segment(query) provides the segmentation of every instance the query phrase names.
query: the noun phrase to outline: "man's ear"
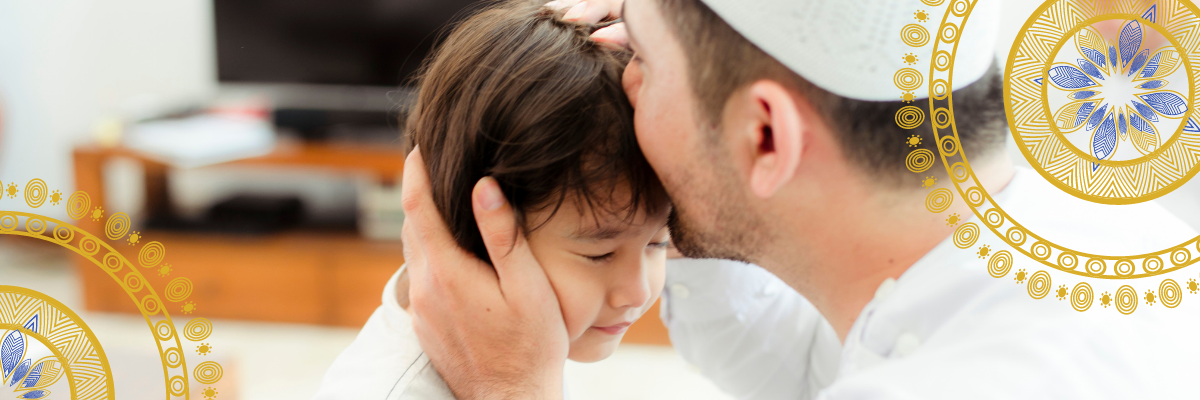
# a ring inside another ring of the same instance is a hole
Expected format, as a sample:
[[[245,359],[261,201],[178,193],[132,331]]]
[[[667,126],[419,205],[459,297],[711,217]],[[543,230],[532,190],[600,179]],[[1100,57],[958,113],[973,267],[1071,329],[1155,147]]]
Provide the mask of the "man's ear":
[[[750,175],[749,180],[752,192],[760,198],[770,198],[792,178],[800,162],[802,152],[804,119],[801,115],[794,97],[783,85],[771,80],[761,80],[751,84],[746,90],[741,107],[745,107],[739,114],[748,119],[746,124],[738,124],[751,129],[745,132],[755,145],[750,161]]]

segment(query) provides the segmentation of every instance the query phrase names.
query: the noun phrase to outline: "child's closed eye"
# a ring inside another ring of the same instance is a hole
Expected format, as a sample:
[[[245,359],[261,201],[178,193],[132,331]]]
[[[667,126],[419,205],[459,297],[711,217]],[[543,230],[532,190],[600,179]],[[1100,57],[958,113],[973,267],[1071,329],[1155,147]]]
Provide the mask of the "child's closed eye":
[[[611,252],[600,255],[582,255],[590,261],[600,263],[598,262],[603,262],[608,260],[612,258],[615,254],[615,252]]]

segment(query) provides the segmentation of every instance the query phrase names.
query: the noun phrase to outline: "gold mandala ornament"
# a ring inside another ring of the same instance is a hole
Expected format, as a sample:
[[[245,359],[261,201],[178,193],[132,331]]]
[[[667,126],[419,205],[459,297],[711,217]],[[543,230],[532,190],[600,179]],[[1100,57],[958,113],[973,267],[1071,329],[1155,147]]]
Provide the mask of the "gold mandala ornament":
[[[81,318],[60,302],[39,292],[21,287],[0,285],[0,373],[0,393],[8,393],[17,399],[48,399],[51,394],[74,399],[114,399],[112,375],[107,358],[98,340]]]
[[[1200,67],[1191,65],[1200,55],[1200,13],[1190,1],[1048,0],[1033,13],[1018,33],[1005,66],[1004,98],[1008,122],[1018,147],[1038,172],[1064,192],[1093,203],[1120,205],[1143,202],[1162,196],[1191,179],[1200,169]],[[1011,256],[1025,256],[1052,269],[1089,279],[1135,280],[1173,272],[1200,261],[1200,236],[1145,255],[1100,255],[1065,247],[1036,234],[1006,212],[980,183],[959,144],[953,104],[954,60],[961,34],[975,8],[976,0],[937,0],[937,5],[946,4],[942,20],[935,28],[910,23],[901,30],[900,40],[916,48],[926,45],[930,31],[936,37],[927,69],[919,65],[901,67],[894,77],[897,87],[928,81],[928,111],[932,135],[937,152],[955,190],[989,231],[1011,248]],[[1098,297],[1103,308],[1113,305],[1121,314],[1133,314],[1139,302],[1175,307],[1182,299],[1184,288],[1169,278],[1141,295],[1129,285]],[[1090,310],[1093,295],[1090,283],[1052,287],[1047,271],[1039,271],[1027,276],[1022,269],[1013,280],[1026,283],[1030,297],[1041,300],[1052,291],[1078,311]],[[981,258],[999,255],[986,244],[974,248],[980,227],[973,222],[960,225],[952,236],[956,246],[973,251]],[[931,195],[926,200],[926,210],[939,213],[946,202]],[[922,187],[933,188],[937,179],[922,172]],[[1186,286],[1189,293],[1200,292],[1200,284],[1191,279]],[[998,273],[1001,267],[989,260],[989,272]],[[897,124],[906,129],[906,119],[897,113]],[[909,70],[929,73],[916,79]]]

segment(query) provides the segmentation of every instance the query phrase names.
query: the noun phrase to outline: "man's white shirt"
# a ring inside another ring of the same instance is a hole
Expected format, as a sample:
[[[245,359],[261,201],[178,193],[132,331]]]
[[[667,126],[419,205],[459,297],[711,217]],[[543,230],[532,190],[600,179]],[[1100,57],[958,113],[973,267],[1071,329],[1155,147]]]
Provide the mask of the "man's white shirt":
[[[718,260],[674,260],[669,262],[662,315],[677,351],[726,392],[743,399],[938,399],[942,398],[1057,399],[1200,398],[1192,384],[1200,370],[1198,312],[1200,299],[1188,298],[1187,281],[1198,276],[1192,267],[1151,278],[1132,281],[1102,281],[1053,270],[1010,248],[982,223],[970,218],[981,227],[980,240],[968,249],[958,249],[948,237],[895,280],[884,281],[852,326],[844,345],[810,302],[763,269],[750,265]],[[1108,255],[1136,255],[1172,247],[1196,236],[1195,231],[1152,202],[1129,206],[1104,206],[1080,200],[1059,191],[1031,170],[1019,168],[1010,184],[993,198],[1013,217],[1039,236],[1075,250]],[[1146,290],[1157,292],[1160,281],[1172,278],[1184,288],[1184,302],[1174,310],[1145,300]],[[1123,315],[1100,301],[1103,293],[1113,294],[1124,283],[1137,288],[1140,302],[1132,315]],[[1055,294],[1063,284],[1069,293],[1078,282],[1091,283],[1095,299],[1087,312],[1077,312],[1070,306],[1070,296],[1060,301]],[[1012,252],[1014,264],[1006,276],[994,279],[987,271],[987,258],[976,255],[983,244],[993,253],[1003,250]],[[1044,269],[1052,276],[1052,293],[1037,301],[1026,292],[1029,275]],[[1013,279],[1024,269],[1025,282]]]

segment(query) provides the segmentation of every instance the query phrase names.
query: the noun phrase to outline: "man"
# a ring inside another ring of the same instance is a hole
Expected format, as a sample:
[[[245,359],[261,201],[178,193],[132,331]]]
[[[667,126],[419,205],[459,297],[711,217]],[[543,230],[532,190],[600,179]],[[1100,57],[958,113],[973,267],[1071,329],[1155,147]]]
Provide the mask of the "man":
[[[910,132],[896,127],[893,117],[902,104],[890,79],[899,66],[874,60],[900,59],[897,17],[925,7],[916,2],[806,0],[743,2],[721,0],[628,0],[623,7],[601,1],[573,4],[565,17],[592,22],[622,14],[626,26],[597,31],[596,39],[629,46],[638,55],[626,70],[625,87],[633,103],[639,144],[675,203],[672,239],[686,257],[733,259],[760,265],[796,291],[779,287],[747,265],[713,262],[670,270],[663,312],[677,349],[724,389],[741,398],[1139,398],[1181,396],[1195,349],[1178,335],[1193,327],[1169,325],[1193,317],[1181,308],[1170,322],[1150,309],[1120,321],[1119,315],[1098,317],[1032,299],[1008,279],[991,279],[974,253],[954,247],[946,214],[972,215],[960,198],[942,215],[923,211],[927,192],[903,166],[907,135],[921,132],[926,147],[933,148],[929,125]],[[546,277],[514,228],[511,210],[499,194],[478,185],[473,206],[494,267],[453,246],[431,202],[418,149],[405,165],[405,254],[412,277],[410,298],[415,329],[435,366],[459,398],[560,398],[566,338],[558,334],[563,320]],[[1174,244],[1196,233],[1152,203],[1096,223],[1096,206],[1060,193],[1028,169],[1015,172],[1003,151],[1004,115],[1000,84],[989,47],[996,11],[980,2],[964,35],[955,64],[954,106],[962,145],[980,182],[1008,212],[1044,229],[1039,234],[1077,243],[1105,254],[1137,254]],[[985,231],[979,243],[1000,249],[1004,243]],[[1015,267],[1040,268],[1018,254]],[[945,177],[944,169],[924,173]]]

